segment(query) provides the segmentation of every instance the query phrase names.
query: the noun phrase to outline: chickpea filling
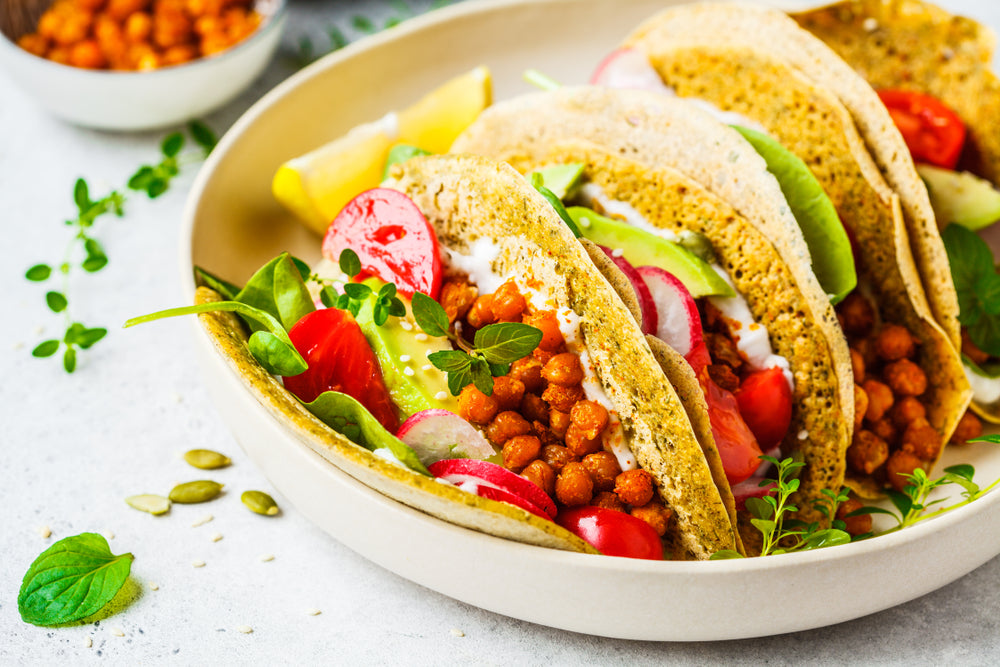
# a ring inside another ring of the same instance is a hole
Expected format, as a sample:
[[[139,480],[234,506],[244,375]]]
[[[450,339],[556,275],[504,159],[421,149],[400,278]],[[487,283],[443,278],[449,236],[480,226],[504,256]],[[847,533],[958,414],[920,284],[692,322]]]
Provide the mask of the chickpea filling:
[[[847,462],[850,469],[901,490],[907,483],[906,476],[919,467],[927,470],[940,453],[942,436],[927,420],[927,408],[923,398],[927,390],[928,380],[926,374],[914,360],[920,342],[905,327],[891,323],[877,324],[875,306],[864,296],[855,291],[837,306],[838,318],[848,339],[855,382],[855,420],[853,441],[847,452]],[[949,441],[961,443],[982,433],[982,425],[978,418],[967,410]]]
[[[531,481],[556,501],[558,509],[591,505],[629,514],[646,522],[661,536],[665,534],[672,513],[657,496],[653,475],[641,469],[622,471],[615,454],[605,450],[604,440],[611,423],[611,415],[603,404],[587,399],[582,383],[586,374],[579,356],[568,350],[554,310],[535,310],[511,279],[503,284],[492,294],[481,295],[475,286],[454,277],[443,284],[440,301],[452,325],[459,324],[464,335],[471,336],[475,329],[498,322],[522,322],[542,330],[541,343],[531,354],[514,362],[506,376],[495,377],[492,396],[488,396],[470,383],[459,394],[459,416],[482,428],[489,441],[500,450],[504,467]]]

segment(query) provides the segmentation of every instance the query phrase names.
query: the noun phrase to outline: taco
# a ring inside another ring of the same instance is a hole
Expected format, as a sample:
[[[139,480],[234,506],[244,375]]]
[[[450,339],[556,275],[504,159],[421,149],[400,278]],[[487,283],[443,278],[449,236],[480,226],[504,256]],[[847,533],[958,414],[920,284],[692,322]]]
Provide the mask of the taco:
[[[1000,218],[1000,195],[995,188],[1000,182],[1000,139],[993,125],[1000,111],[1000,82],[990,67],[996,37],[987,28],[970,19],[952,15],[932,5],[912,0],[887,2],[863,1],[844,2],[792,15],[797,22],[827,44],[875,88],[901,132],[927,188],[949,255],[954,280],[961,297],[962,350],[967,376],[975,391],[973,410],[989,420],[1000,424],[1000,331],[994,324],[995,316],[976,308],[990,276],[996,274],[987,261],[980,262],[982,270],[970,272],[966,267],[975,265],[975,257],[987,258],[984,246],[963,229],[945,230],[952,222],[980,233],[995,253],[997,228],[990,226]],[[978,435],[981,429],[974,417],[965,415],[952,438],[958,443]]]
[[[836,308],[851,348],[857,398],[855,435],[847,455],[849,484],[860,494],[871,498],[886,484],[901,488],[915,467],[929,468],[937,461],[972,396],[960,362],[957,299],[944,250],[926,194],[903,143],[886,110],[870,87],[827,47],[780,12],[745,5],[701,4],[669,9],[637,28],[625,43],[627,48],[644,55],[669,91],[686,98],[697,98],[757,126],[805,162],[834,204],[854,243],[858,259],[860,287]]]
[[[743,550],[734,525],[734,507],[710,437],[700,437],[629,310],[549,203],[511,168],[474,157],[419,157],[392,168],[385,186],[360,194],[335,218],[323,242],[325,261],[309,270],[285,255],[271,262],[240,289],[202,271],[201,278],[233,303],[247,300],[270,312],[288,332],[260,330],[267,317],[250,318],[253,334],[247,346],[244,328],[228,313],[213,312],[201,315],[213,340],[262,403],[309,447],[364,483],[393,498],[445,520],[494,535],[544,546],[592,552],[595,548],[577,536],[584,519],[601,512],[613,529],[647,532],[658,546],[661,536],[670,558],[703,559],[720,550]],[[303,373],[268,368],[284,377],[284,388],[259,363],[286,362],[292,345],[309,365]],[[319,296],[330,307],[315,309],[303,279],[324,284]],[[208,302],[217,297],[204,288],[198,298]],[[371,275],[360,285],[348,277]]]
[[[813,505],[825,497],[824,491],[839,491],[844,480],[845,456],[853,426],[854,395],[848,351],[828,296],[810,269],[810,252],[778,184],[760,155],[737,133],[688,103],[643,91],[611,91],[599,88],[574,88],[526,96],[494,105],[457,139],[452,151],[476,153],[506,161],[523,173],[575,163],[582,166],[582,182],[565,197],[582,235],[615,247],[621,258],[635,264],[652,264],[674,273],[697,300],[694,336],[678,336],[674,330],[689,328],[683,309],[658,308],[663,316],[655,333],[688,360],[687,371],[670,377],[680,393],[698,397],[689,410],[710,422],[724,460],[735,436],[727,423],[746,422],[764,452],[778,445],[782,456],[800,456],[805,463],[796,504],[804,520],[825,522],[827,518]],[[729,293],[718,293],[691,269],[696,259],[674,260],[672,244],[695,248]],[[759,479],[726,465],[738,500],[759,489]],[[778,392],[767,394],[757,385],[765,376],[791,389],[785,406]],[[737,396],[739,411],[728,413],[719,397],[730,390]],[[639,267],[639,274],[655,292],[658,276]],[[604,228],[631,227],[609,238]]]

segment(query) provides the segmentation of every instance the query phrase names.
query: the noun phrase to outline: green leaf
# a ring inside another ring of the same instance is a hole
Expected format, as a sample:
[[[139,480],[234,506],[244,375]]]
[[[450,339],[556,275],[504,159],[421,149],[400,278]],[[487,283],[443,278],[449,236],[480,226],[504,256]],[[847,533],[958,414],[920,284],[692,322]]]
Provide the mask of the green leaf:
[[[373,321],[376,327],[384,325],[388,319],[389,315],[387,308],[381,301],[376,301],[373,310]]]
[[[383,172],[383,180],[390,178],[391,167],[395,165],[404,163],[415,157],[430,155],[428,151],[422,149],[416,146],[405,144],[396,144],[390,149]]]
[[[126,185],[131,189],[136,190],[146,190],[149,186],[155,176],[152,166],[145,165],[139,168],[130,178]]]
[[[774,507],[763,498],[750,497],[746,499],[745,504],[746,509],[753,516],[759,519],[770,519],[774,514]]]
[[[489,365],[483,359],[474,359],[470,367],[473,384],[486,396],[491,396],[494,388],[493,377],[490,371]]]
[[[709,560],[717,560],[736,559],[745,558],[745,556],[736,551],[726,549],[728,550],[722,550],[715,552],[710,556]]]
[[[470,368],[473,360],[468,354],[460,350],[447,350],[430,353],[427,357],[430,362],[437,368],[447,373],[463,370]]]
[[[988,353],[993,356],[1000,356],[1000,318],[986,314],[982,314],[978,320],[968,326],[967,330],[971,339],[976,346],[983,351]]]
[[[500,377],[508,374],[510,370],[511,364],[504,363],[504,364],[489,363],[490,374],[491,373],[493,377]]]
[[[99,611],[113,599],[128,578],[133,557],[131,553],[115,555],[111,552],[106,539],[96,533],[85,533],[59,540],[35,559],[24,576],[17,600],[19,613],[25,622],[40,626],[52,626],[83,619]]]
[[[340,268],[343,273],[352,278],[361,272],[361,262],[356,252],[349,248],[345,248],[340,254],[338,262]]]
[[[404,19],[394,16],[386,20],[383,29],[389,29],[396,26],[400,24]]]
[[[46,264],[37,264],[28,269],[25,274],[25,278],[31,281],[38,282],[45,281],[50,277],[52,270],[50,266]]]
[[[75,348],[71,347],[67,347],[64,353],[63,362],[64,370],[68,373],[72,373],[75,371],[77,363],[77,357]]]
[[[107,265],[108,259],[101,244],[95,239],[87,237],[84,246],[87,256],[81,266],[88,272],[95,272]]]
[[[756,527],[760,532],[766,536],[772,534],[776,526],[776,522],[772,520],[757,518],[751,519],[752,525]]]
[[[65,310],[68,305],[68,300],[62,293],[54,291],[50,291],[46,293],[46,302],[51,311],[58,313]]]
[[[370,19],[362,15],[355,15],[352,19],[352,25],[355,30],[368,34],[372,34],[378,31]]]
[[[458,396],[465,387],[472,383],[471,366],[465,368],[447,373],[447,381],[450,393],[454,396]]]
[[[204,123],[198,120],[193,120],[188,124],[188,129],[192,137],[197,144],[205,150],[206,157],[216,145],[218,141],[217,137],[213,131]]]
[[[886,492],[894,506],[898,509],[900,513],[904,516],[913,508],[913,500],[909,495],[893,490],[887,490]]]
[[[970,443],[985,442],[989,443],[1000,444],[1000,434],[986,434],[979,437],[971,439],[966,442]]]
[[[326,31],[331,43],[331,51],[335,51],[340,49],[347,45],[348,41],[341,30],[336,26],[332,25],[327,28],[327,31]]]
[[[337,301],[339,296],[335,290],[330,286],[324,286],[320,292],[320,299],[324,306],[328,308],[332,308],[336,307]]]
[[[432,476],[412,449],[385,429],[363,405],[348,395],[334,391],[328,391],[323,393],[310,403],[304,403],[305,407],[319,419],[335,430],[359,445],[371,451],[383,448],[389,449],[393,456],[413,471],[423,475]]]
[[[944,472],[964,479],[971,482],[975,474],[975,470],[973,466],[969,464],[958,464],[944,468]],[[969,442],[977,442],[981,441],[994,442],[1000,442],[1000,435],[992,435],[967,441]],[[986,440],[986,438],[992,438],[995,440]]]
[[[372,291],[368,285],[361,283],[348,283],[344,285],[344,293],[353,300],[361,300],[365,299],[371,295]]]
[[[340,294],[337,299],[336,306],[339,309],[343,310],[347,309],[350,305],[351,301],[350,297],[345,294]]]
[[[511,363],[532,353],[537,347],[543,336],[541,329],[521,323],[508,322],[488,325],[480,329],[476,332],[474,341],[476,350],[480,353],[491,363],[502,364]]]
[[[429,336],[438,337],[447,336],[449,331],[449,320],[444,308],[436,301],[423,293],[415,292],[411,304],[413,316],[420,329]]]
[[[288,253],[283,253],[266,264],[254,274],[233,300],[243,303],[268,313],[279,320],[286,330],[291,328],[300,318],[316,309],[314,304],[299,270]],[[263,326],[255,321],[247,321],[252,331],[260,330]]]
[[[177,156],[183,147],[185,140],[183,134],[176,132],[168,135],[164,138],[161,144],[161,150],[163,154],[168,157],[173,157]]]
[[[90,208],[91,203],[89,196],[89,190],[87,182],[82,178],[78,178],[75,183],[74,188],[74,202],[78,208],[80,214],[82,215]]]
[[[242,288],[232,283],[226,281],[220,278],[200,267],[195,266],[194,271],[196,283],[200,285],[204,285],[216,291],[226,300],[234,300]]]
[[[570,229],[576,238],[580,238],[582,235],[579,228],[567,211],[561,200],[550,190],[540,183],[541,177],[536,173],[537,178],[532,178],[532,184],[535,188],[549,203],[552,206],[563,221]]]
[[[103,328],[91,328],[85,329],[77,336],[76,344],[83,349],[88,349],[105,337],[107,333],[107,329]]]
[[[39,358],[49,357],[55,354],[58,350],[62,342],[54,338],[38,344],[32,351],[32,356]]]
[[[881,514],[896,517],[898,520],[898,515],[890,510],[874,506],[866,506],[850,512],[845,516],[850,517],[878,514]]]
[[[166,192],[169,186],[168,181],[162,178],[153,178],[146,189],[148,195],[150,199],[154,199]]]
[[[379,290],[377,296],[380,301],[392,299],[396,295],[397,291],[396,285],[393,283],[385,283]]]
[[[266,331],[256,331],[250,337],[248,344],[250,352],[266,371],[274,375],[287,376],[296,376],[306,371],[308,367],[304,360],[295,349],[273,333]]]
[[[850,535],[842,530],[832,528],[817,531],[807,536],[804,541],[803,549],[816,549],[849,543],[851,539]]]
[[[404,317],[406,314],[406,306],[399,298],[393,297],[390,301],[388,307],[387,307],[389,315],[397,317]]]

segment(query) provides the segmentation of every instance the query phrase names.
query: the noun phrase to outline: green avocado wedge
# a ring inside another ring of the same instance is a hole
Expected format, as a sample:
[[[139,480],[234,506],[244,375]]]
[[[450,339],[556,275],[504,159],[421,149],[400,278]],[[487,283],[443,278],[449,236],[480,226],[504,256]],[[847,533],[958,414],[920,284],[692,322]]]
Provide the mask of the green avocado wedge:
[[[973,231],[977,231],[992,224],[1000,219],[1000,191],[996,190],[990,182],[967,172],[960,172],[921,164],[916,166],[918,172],[927,187],[939,228],[943,229],[950,223],[955,223]]]
[[[857,275],[850,241],[831,201],[803,161],[766,134],[733,124],[734,129],[742,135],[765,161],[769,172],[776,178],[793,214],[799,225],[812,257],[812,268],[820,284],[833,304],[839,303],[857,286]]]
[[[547,188],[561,200],[565,200],[580,182],[585,166],[582,162],[543,167],[532,172],[527,177],[531,182],[531,174],[539,174],[542,179],[542,185]]]

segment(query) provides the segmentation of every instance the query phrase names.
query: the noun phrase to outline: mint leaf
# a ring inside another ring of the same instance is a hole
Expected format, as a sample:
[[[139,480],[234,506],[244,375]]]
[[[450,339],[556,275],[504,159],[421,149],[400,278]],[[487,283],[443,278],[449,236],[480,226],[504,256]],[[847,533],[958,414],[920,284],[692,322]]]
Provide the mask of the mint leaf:
[[[494,385],[490,367],[487,362],[482,359],[474,359],[471,364],[470,369],[472,381],[479,390],[487,396],[492,396]]]
[[[79,620],[97,612],[113,599],[128,578],[133,557],[130,553],[113,555],[105,538],[95,533],[84,533],[60,540],[47,549],[33,562],[24,576],[17,600],[19,613],[25,622],[40,626],[50,626]]]
[[[418,326],[429,336],[442,337],[447,336],[450,324],[444,308],[436,301],[423,293],[415,292],[411,303],[413,315]]]
[[[431,353],[427,356],[429,361],[437,368],[447,373],[468,369],[472,362],[472,358],[465,352],[458,350],[448,350]]]
[[[540,329],[526,324],[509,322],[487,325],[476,332],[474,341],[476,349],[489,362],[495,364],[506,364],[511,363],[526,356],[536,349],[541,340],[543,335]]]

